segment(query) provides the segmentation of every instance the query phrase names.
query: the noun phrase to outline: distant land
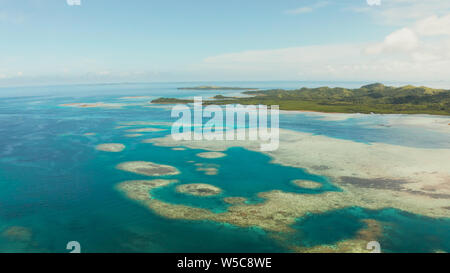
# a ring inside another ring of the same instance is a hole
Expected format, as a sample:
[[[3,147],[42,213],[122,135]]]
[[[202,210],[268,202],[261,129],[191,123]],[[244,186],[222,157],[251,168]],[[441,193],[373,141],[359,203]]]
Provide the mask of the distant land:
[[[199,86],[195,87],[182,87],[177,89],[182,90],[242,90],[253,91],[260,90],[257,88],[251,88],[233,87],[229,87],[211,86]]]
[[[450,115],[450,90],[428,88],[428,87],[418,87],[410,85],[399,87],[386,86],[380,83],[366,85],[356,89],[350,89],[337,87],[333,88],[328,87],[308,88],[304,87],[300,89],[290,90],[279,89],[263,90],[249,90],[245,88],[235,90],[247,90],[242,94],[253,95],[250,97],[226,97],[219,95],[214,97],[213,101],[204,101],[204,105],[211,104],[216,104],[220,105],[231,104],[254,105],[279,105],[281,110],[290,110],[343,113],[369,113],[392,114],[421,114]],[[164,98],[159,98],[152,101],[152,103],[168,104],[183,103],[190,103],[194,101],[186,99]],[[223,90],[227,87],[216,87],[216,90]]]

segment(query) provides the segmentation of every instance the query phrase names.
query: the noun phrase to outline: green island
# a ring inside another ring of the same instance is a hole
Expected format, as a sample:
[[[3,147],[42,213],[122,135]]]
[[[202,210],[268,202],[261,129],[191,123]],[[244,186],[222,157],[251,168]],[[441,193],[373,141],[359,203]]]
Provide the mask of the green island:
[[[253,91],[260,90],[257,88],[250,88],[234,87],[230,87],[212,86],[198,86],[194,87],[182,87],[177,89],[182,90],[242,90]]]
[[[219,95],[214,97],[214,100],[205,101],[202,103],[206,105],[215,104],[222,105],[231,104],[254,105],[279,105],[280,110],[291,110],[310,111],[334,113],[369,113],[392,114],[421,114],[450,115],[450,90],[440,89],[435,89],[427,87],[418,87],[410,85],[399,87],[386,86],[380,83],[366,85],[356,89],[350,89],[337,87],[333,88],[328,87],[308,88],[304,87],[299,89],[291,90],[287,90],[281,89],[244,91],[243,94],[252,95],[249,97],[226,97]],[[184,103],[191,103],[194,101],[187,99],[165,98],[159,98],[152,101],[152,103],[167,104]]]

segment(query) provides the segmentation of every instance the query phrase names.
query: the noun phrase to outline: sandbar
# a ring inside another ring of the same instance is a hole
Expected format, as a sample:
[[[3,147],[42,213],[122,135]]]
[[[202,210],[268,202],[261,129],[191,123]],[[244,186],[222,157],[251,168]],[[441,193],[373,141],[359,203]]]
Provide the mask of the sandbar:
[[[136,137],[142,136],[144,134],[126,134],[125,137],[131,138]]]
[[[106,143],[104,144],[100,144],[96,146],[96,149],[100,151],[111,152],[120,152],[124,150],[125,149],[125,145],[118,143]]]
[[[212,159],[221,158],[226,156],[226,154],[221,152],[204,152],[202,153],[198,153],[197,156],[203,158]]]
[[[157,132],[164,131],[167,129],[153,128],[139,128],[137,129],[129,129],[125,131],[128,132],[134,132],[138,133],[145,132]]]
[[[120,108],[124,106],[127,106],[127,104],[117,103],[108,103],[100,102],[96,102],[94,103],[76,103],[60,104],[59,106],[67,107],[86,108]]]

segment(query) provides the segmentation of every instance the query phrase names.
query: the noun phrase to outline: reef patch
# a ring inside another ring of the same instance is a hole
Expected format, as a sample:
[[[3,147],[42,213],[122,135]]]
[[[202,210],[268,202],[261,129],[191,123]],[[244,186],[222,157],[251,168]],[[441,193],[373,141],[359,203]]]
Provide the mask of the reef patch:
[[[153,189],[166,186],[173,183],[177,183],[179,181],[177,180],[156,179],[154,180],[136,180],[126,181],[119,184],[116,187],[119,191],[124,192],[130,199],[138,201],[147,201],[151,199],[150,191]]]
[[[167,165],[163,165],[151,162],[141,161],[132,161],[130,162],[125,162],[117,165],[117,169],[118,169],[139,174],[149,176],[159,176],[172,175],[176,175],[180,173],[178,169],[172,166]]]
[[[322,187],[322,184],[317,182],[307,180],[303,180],[299,179],[297,180],[293,180],[292,183],[297,186],[302,188],[311,189],[317,189]]]
[[[215,164],[196,163],[195,163],[196,169],[197,171],[204,172],[205,175],[217,175],[218,173],[218,171],[219,165]]]
[[[212,185],[199,183],[194,183],[196,184],[185,184],[177,186],[176,189],[177,192],[190,195],[206,197],[207,196],[212,196],[220,194],[222,191],[221,189]]]

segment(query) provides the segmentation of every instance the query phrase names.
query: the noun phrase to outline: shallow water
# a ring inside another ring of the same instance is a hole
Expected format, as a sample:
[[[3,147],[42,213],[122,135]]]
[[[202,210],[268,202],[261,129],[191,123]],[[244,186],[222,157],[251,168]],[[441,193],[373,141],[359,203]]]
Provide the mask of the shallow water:
[[[119,97],[145,95],[152,97],[190,97],[197,95],[235,94],[237,91],[180,91],[175,88],[189,84],[177,84],[101,85],[2,89],[4,96],[0,101],[0,233],[12,226],[24,226],[32,232],[31,240],[16,240],[0,235],[0,252],[68,252],[65,248],[68,241],[80,241],[83,252],[284,252],[289,251],[259,228],[240,228],[220,223],[173,220],[162,218],[139,204],[128,199],[114,189],[115,185],[126,180],[147,179],[147,177],[118,170],[114,167],[121,162],[142,160],[175,166],[182,174],[169,178],[178,179],[180,183],[205,183],[215,185],[223,190],[222,195],[205,198],[176,193],[173,185],[154,190],[153,197],[168,202],[211,209],[215,212],[224,212],[228,206],[222,198],[232,196],[246,197],[250,203],[264,201],[256,196],[260,192],[275,190],[311,194],[340,190],[328,178],[310,174],[301,169],[272,164],[266,155],[235,147],[226,151],[227,157],[216,159],[206,159],[195,156],[203,150],[178,151],[139,142],[143,139],[167,135],[170,131],[145,133],[141,138],[124,138],[125,129],[115,129],[121,122],[136,121],[170,122],[170,109],[145,107],[147,100],[123,100]],[[381,240],[384,251],[393,252],[433,251],[438,250],[450,251],[449,223],[447,219],[433,219],[405,213],[392,209],[369,211],[358,208],[351,208],[318,215],[313,214],[299,220],[293,227],[299,232],[294,235],[299,245],[311,246],[350,238],[363,226],[361,219],[369,218],[388,222],[396,228],[388,228]],[[418,147],[450,148],[449,137],[446,133],[411,127],[381,127],[390,116],[366,115],[343,120],[323,120],[318,117],[301,113],[281,115],[280,126],[284,128],[362,142],[380,142]],[[136,103],[122,108],[75,108],[58,106],[65,103],[101,101],[107,103]],[[111,142],[124,143],[127,149],[120,153],[106,153],[95,150],[96,145]],[[230,85],[267,88],[279,87],[288,88],[298,87],[299,83],[235,83]],[[324,187],[314,190],[302,189],[291,184],[292,179],[307,179],[322,183]],[[218,175],[207,175],[190,162],[212,164],[218,168]],[[310,83],[310,86],[327,85],[320,83]],[[91,132],[97,134],[89,136],[82,135]],[[163,125],[150,127],[168,128]]]

